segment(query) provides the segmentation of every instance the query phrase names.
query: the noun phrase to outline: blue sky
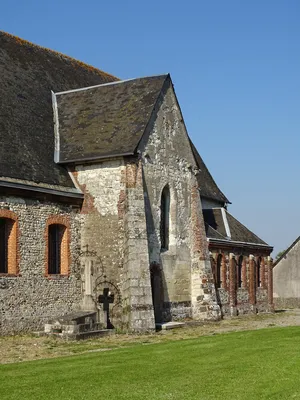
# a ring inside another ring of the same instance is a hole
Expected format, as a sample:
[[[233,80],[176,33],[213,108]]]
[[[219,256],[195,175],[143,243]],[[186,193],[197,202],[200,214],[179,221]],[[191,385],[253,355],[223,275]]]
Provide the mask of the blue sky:
[[[189,133],[218,184],[233,204],[228,208],[231,213],[263,239],[275,247],[274,253],[286,248],[300,233],[300,32],[300,0],[201,0],[171,1],[89,0],[83,1],[1,0],[0,29],[79,59],[124,79],[170,72]]]

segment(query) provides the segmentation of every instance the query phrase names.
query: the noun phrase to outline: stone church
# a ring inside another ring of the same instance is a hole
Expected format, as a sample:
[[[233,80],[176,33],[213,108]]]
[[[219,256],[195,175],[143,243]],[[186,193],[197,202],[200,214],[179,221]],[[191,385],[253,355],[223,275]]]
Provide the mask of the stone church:
[[[110,315],[112,326],[133,331],[155,330],[155,324],[165,321],[216,320],[223,316],[272,310],[272,248],[233,217],[227,210],[228,200],[218,187],[188,135],[170,75],[123,80],[64,55],[38,46],[6,33],[0,32],[0,249],[0,334],[39,330],[48,319],[76,311],[97,311],[100,322],[103,317],[103,306],[99,300],[106,292],[111,296]]]

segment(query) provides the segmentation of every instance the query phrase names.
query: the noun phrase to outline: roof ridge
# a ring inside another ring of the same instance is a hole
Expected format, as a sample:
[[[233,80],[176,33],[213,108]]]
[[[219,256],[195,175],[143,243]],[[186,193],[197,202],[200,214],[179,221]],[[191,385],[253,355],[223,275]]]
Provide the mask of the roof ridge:
[[[91,65],[76,59],[76,58],[67,55],[58,51],[53,50],[48,48],[34,43],[21,38],[15,35],[13,35],[7,32],[0,30],[0,34],[14,40],[21,45],[25,45],[30,47],[39,49],[57,56],[60,56],[65,58],[72,62],[74,62],[80,66],[87,69],[94,71],[94,72],[99,74],[100,73],[110,78],[114,79],[118,81],[120,80],[119,78],[111,74],[97,68]]]
[[[118,85],[124,83],[136,80],[149,79],[151,78],[166,77],[166,79],[169,74],[160,74],[156,75],[153,75],[141,77],[133,78],[108,82],[103,83],[95,85],[84,87],[80,87],[80,88],[63,91],[54,93],[55,97],[57,95],[61,95],[76,92],[92,89],[105,86],[110,86],[118,84]]]
[[[169,79],[171,81],[170,73],[165,74],[155,76],[151,76],[147,78],[158,77],[162,77],[164,76],[165,78],[161,86],[161,88],[157,96],[152,109],[150,113],[149,118],[146,124],[140,139],[137,144],[135,148],[135,152],[138,149],[140,144],[144,137],[149,125],[155,112],[157,112],[156,108],[160,98],[162,92],[167,80]]]
[[[273,269],[279,262],[280,261],[287,255],[287,254],[298,242],[300,240],[300,236],[298,236],[296,240],[286,249],[280,257],[276,260],[275,261],[273,265]]]

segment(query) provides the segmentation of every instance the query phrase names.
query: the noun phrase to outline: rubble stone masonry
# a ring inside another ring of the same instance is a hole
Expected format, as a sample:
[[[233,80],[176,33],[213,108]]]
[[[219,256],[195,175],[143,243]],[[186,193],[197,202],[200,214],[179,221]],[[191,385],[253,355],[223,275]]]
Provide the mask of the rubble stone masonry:
[[[42,329],[44,322],[48,319],[71,311],[79,307],[81,296],[81,288],[79,254],[80,226],[76,212],[70,207],[54,203],[14,197],[0,197],[0,218],[9,218],[15,221],[13,234],[14,238],[9,238],[8,251],[8,260],[15,260],[15,270],[9,266],[7,274],[0,274],[0,334],[8,334]],[[45,274],[47,266],[47,241],[45,240],[49,218],[57,218],[60,222],[68,220],[68,236],[69,248],[68,265],[63,266],[64,271],[62,275],[52,276]]]

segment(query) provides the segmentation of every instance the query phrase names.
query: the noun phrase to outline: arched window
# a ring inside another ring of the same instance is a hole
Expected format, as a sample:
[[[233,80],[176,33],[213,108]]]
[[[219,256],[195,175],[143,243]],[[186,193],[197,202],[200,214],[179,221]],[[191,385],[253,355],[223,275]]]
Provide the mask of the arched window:
[[[62,216],[55,216],[49,218],[47,225],[46,232],[46,242],[47,240],[46,257],[47,262],[46,265],[46,275],[69,275],[69,225],[66,218]]]
[[[162,191],[161,200],[161,213],[160,228],[161,250],[168,250],[169,246],[169,231],[170,209],[170,192],[169,187],[167,184]]]
[[[217,288],[221,288],[222,286],[222,254],[219,254],[217,258],[216,273],[216,286]]]
[[[243,256],[241,255],[238,260],[237,269],[237,284],[238,288],[241,288],[243,285]]]
[[[17,256],[17,219],[16,215],[12,212],[8,210],[0,210],[0,274],[16,275],[18,273]]]

